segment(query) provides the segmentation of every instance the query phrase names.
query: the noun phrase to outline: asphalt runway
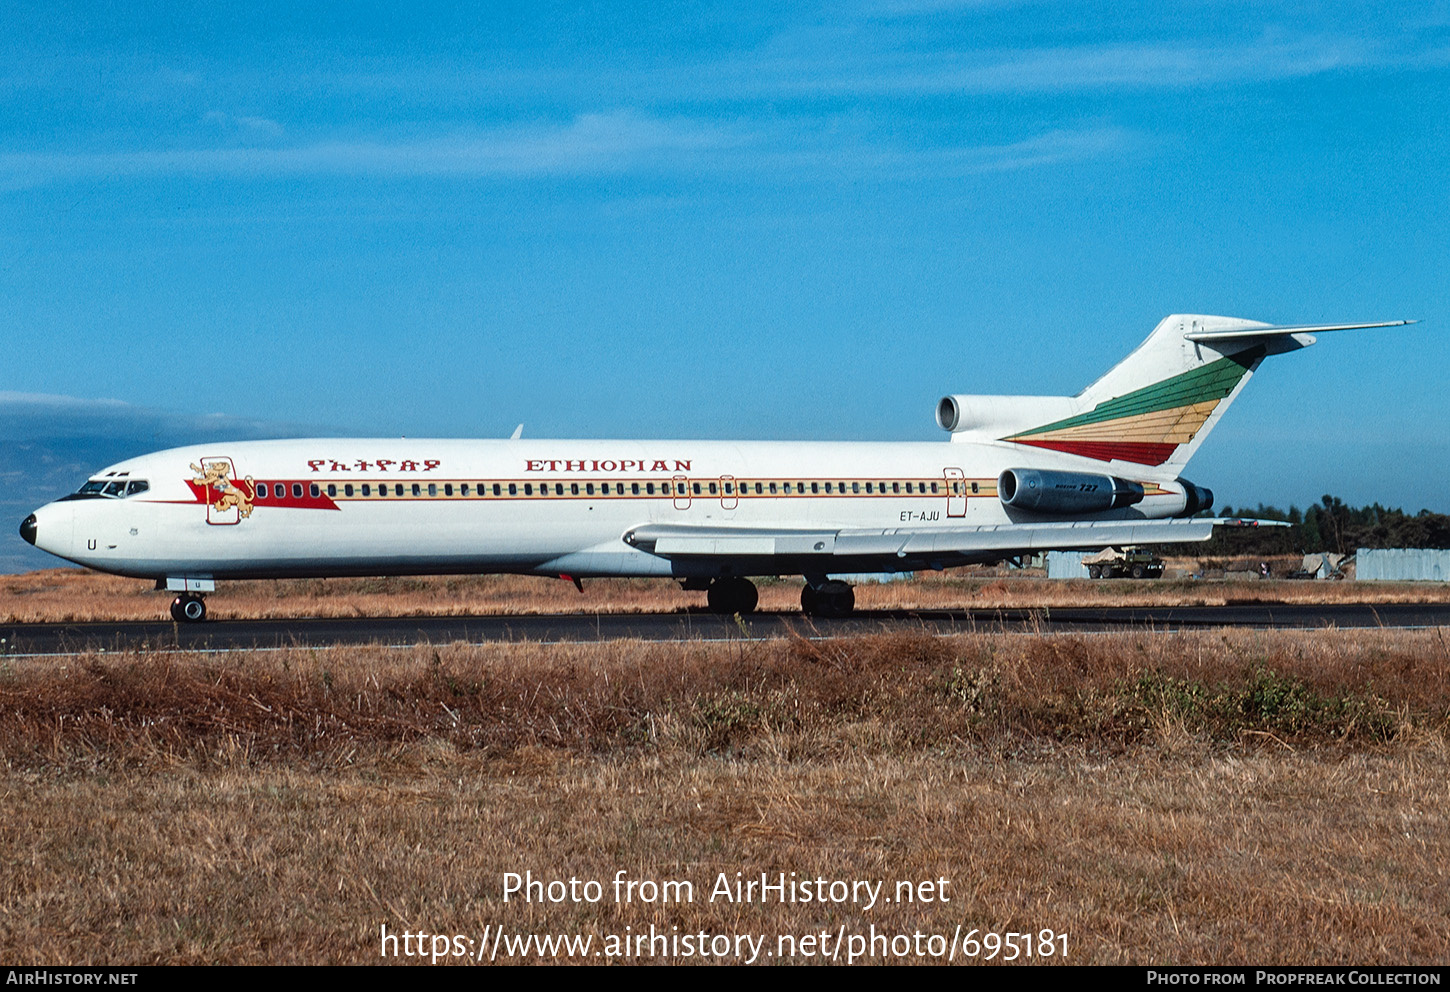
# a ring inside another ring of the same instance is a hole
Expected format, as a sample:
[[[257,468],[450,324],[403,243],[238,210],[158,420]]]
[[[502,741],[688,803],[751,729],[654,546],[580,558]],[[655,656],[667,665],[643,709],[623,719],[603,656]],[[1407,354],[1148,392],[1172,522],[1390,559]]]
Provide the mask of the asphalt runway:
[[[506,642],[574,643],[632,639],[652,641],[728,640],[788,637],[839,637],[913,629],[939,634],[993,631],[1058,633],[1133,629],[1164,631],[1221,627],[1289,629],[1360,628],[1417,628],[1450,626],[1450,603],[1410,604],[1251,604],[1221,606],[920,611],[864,611],[844,620],[810,619],[798,613],[757,613],[742,621],[701,612],[646,614],[367,618],[302,618],[279,620],[213,620],[194,625],[159,621],[0,625],[0,655],[37,655],[136,650],[252,650],[299,646],[436,644]]]

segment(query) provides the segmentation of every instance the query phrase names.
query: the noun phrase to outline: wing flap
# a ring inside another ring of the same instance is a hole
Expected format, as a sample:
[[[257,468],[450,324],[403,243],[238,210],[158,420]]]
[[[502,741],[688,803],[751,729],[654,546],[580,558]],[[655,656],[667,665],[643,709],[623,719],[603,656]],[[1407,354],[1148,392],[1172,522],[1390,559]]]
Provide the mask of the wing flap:
[[[971,527],[811,530],[655,524],[637,526],[624,536],[625,542],[641,550],[666,558],[718,559],[731,558],[810,558],[833,559],[862,558],[926,558],[943,555],[971,556],[991,552],[1018,552],[1209,540],[1218,518],[1194,518],[1179,520],[1141,520],[1072,521]]]

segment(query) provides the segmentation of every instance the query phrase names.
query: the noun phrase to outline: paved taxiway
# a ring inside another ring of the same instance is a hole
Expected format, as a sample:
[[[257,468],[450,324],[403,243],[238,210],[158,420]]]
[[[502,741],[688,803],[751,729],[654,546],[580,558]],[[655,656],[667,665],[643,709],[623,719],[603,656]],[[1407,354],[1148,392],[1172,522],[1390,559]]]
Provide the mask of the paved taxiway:
[[[896,630],[921,630],[941,634],[991,630],[1060,632],[1132,629],[1170,630],[1213,627],[1292,628],[1409,628],[1450,626],[1450,603],[1408,604],[1250,604],[1224,606],[923,611],[864,611],[844,620],[812,620],[798,613],[756,613],[743,621],[702,613],[369,618],[303,618],[280,620],[214,620],[199,624],[151,622],[0,625],[0,654],[17,655],[149,649],[241,650],[283,647],[374,644],[395,645],[501,642],[585,642],[624,639],[675,641],[803,636],[837,637]]]

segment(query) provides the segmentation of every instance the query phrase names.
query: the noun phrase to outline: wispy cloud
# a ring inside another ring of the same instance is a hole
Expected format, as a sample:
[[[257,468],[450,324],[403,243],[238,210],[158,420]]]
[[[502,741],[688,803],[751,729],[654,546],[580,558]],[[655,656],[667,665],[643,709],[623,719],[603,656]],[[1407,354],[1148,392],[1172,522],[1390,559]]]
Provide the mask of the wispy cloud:
[[[401,66],[375,62],[307,78],[307,86],[323,91],[397,95],[400,100],[493,101],[502,93],[518,99],[627,99],[633,103],[671,106],[850,97],[906,98],[923,95],[979,95],[1161,89],[1251,84],[1355,70],[1434,69],[1450,64],[1450,50],[1442,29],[1432,24],[1374,28],[1357,33],[1337,27],[1268,26],[1227,36],[1208,33],[1132,40],[1047,41],[1032,45],[1009,45],[975,32],[970,17],[943,29],[908,8],[902,21],[879,22],[879,11],[823,24],[788,26],[753,47],[676,53],[668,59],[641,58],[627,63],[596,58],[492,65],[488,60]],[[934,13],[934,0],[924,0],[924,16]],[[996,4],[966,4],[970,11]]]
[[[1015,170],[1117,154],[1141,139],[1130,131],[1110,126],[1055,129],[1009,143],[972,143],[876,139],[855,122],[829,118],[774,121],[750,127],[703,120],[654,118],[631,112],[583,115],[566,125],[501,127],[487,132],[426,138],[326,140],[287,146],[198,148],[101,152],[0,153],[0,185],[25,188],[64,182],[184,176],[246,179],[316,175],[387,178],[535,178],[612,174],[652,175],[714,172],[771,174],[783,178],[847,172],[896,179]]]
[[[1146,137],[1130,130],[1108,125],[1094,125],[1077,128],[1055,129],[1012,142],[953,144],[924,147],[851,141],[786,150],[762,151],[759,164],[780,174],[804,173],[869,176],[879,181],[912,181],[1024,170],[1120,156],[1146,144]]]
[[[84,178],[181,175],[290,176],[310,174],[392,176],[517,176],[594,173],[679,166],[682,161],[742,143],[747,138],[727,125],[705,121],[657,118],[629,112],[581,115],[563,125],[523,125],[435,137],[373,138],[318,141],[287,146],[191,148],[94,152],[0,153],[0,176],[13,187]]]
[[[1249,40],[1218,41],[1207,39],[1124,41],[1028,47],[983,47],[892,35],[879,39],[835,26],[777,39],[771,46],[736,63],[720,62],[699,73],[699,79],[747,91],[844,96],[961,95],[1167,88],[1254,83],[1369,67],[1428,67],[1446,64],[1446,48],[1431,44],[1338,35],[1268,32]]]
[[[206,122],[216,125],[223,130],[258,138],[281,138],[285,132],[284,127],[276,121],[256,115],[236,115],[214,110],[206,113],[203,118]]]

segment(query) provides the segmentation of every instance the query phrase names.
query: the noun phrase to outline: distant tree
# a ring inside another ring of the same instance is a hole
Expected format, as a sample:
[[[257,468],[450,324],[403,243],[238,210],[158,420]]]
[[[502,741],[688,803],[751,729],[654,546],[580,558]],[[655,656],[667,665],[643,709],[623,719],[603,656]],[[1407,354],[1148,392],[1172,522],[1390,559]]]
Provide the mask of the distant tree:
[[[1225,517],[1287,521],[1291,527],[1218,528],[1209,542],[1164,546],[1164,553],[1192,557],[1237,557],[1319,553],[1325,551],[1349,554],[1360,548],[1450,548],[1450,516],[1422,509],[1414,517],[1397,508],[1387,508],[1378,503],[1354,509],[1332,494],[1324,494],[1319,502],[1302,511],[1292,504],[1287,512],[1261,503],[1254,508],[1225,506],[1215,513]]]

